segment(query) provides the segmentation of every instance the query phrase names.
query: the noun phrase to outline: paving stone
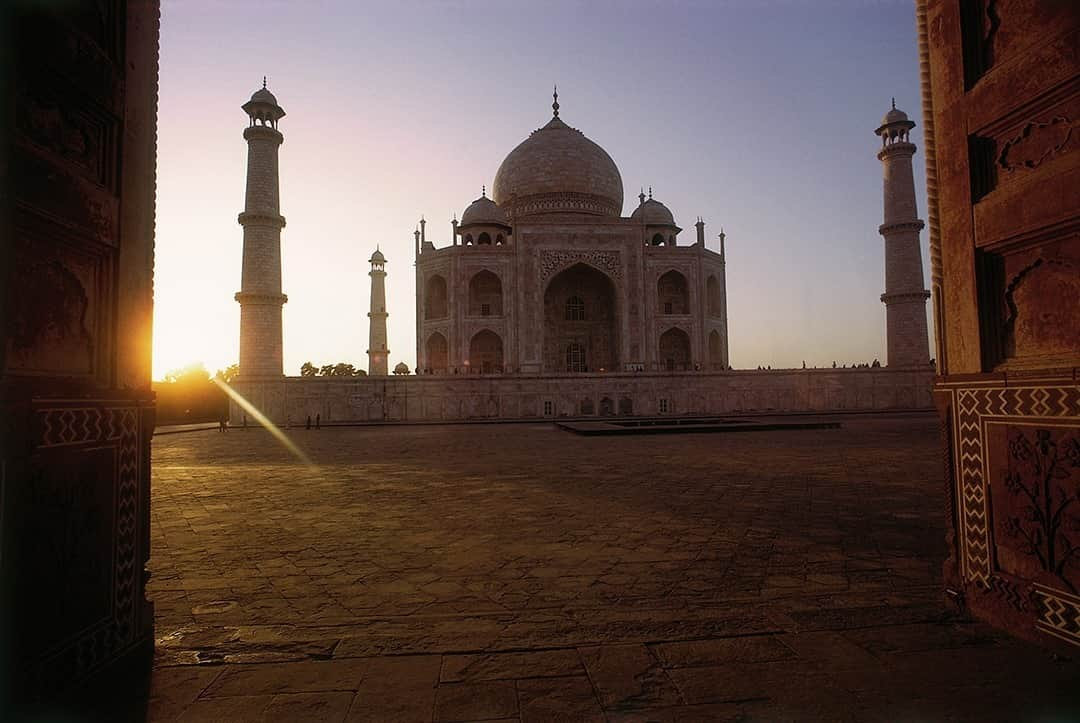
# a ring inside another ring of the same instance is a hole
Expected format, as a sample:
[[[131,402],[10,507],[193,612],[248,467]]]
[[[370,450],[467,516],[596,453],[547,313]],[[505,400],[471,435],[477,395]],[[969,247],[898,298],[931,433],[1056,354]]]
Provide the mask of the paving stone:
[[[270,694],[290,692],[335,691],[354,691],[359,687],[366,664],[363,660],[304,661],[289,663],[274,663],[228,666],[203,693],[203,697]]]
[[[186,708],[177,720],[186,723],[244,723],[248,721],[265,721],[264,712],[272,703],[274,697],[269,695],[259,696],[239,695],[230,697],[211,699],[199,699]]]
[[[263,712],[264,719],[268,721],[293,721],[338,723],[344,720],[353,699],[353,692],[321,692],[319,693],[292,693],[275,695],[269,705]]]
[[[573,677],[528,679],[517,681],[517,692],[522,723],[561,721],[602,722],[606,720],[588,678],[584,676]]]
[[[794,657],[793,651],[772,636],[744,636],[736,637],[657,644],[653,648],[666,667],[672,668],[694,666],[706,666],[727,663],[749,663],[774,661]]]
[[[581,675],[585,672],[577,651],[573,649],[467,655],[447,655],[443,657],[440,681],[445,682],[475,681],[524,678],[555,677]]]
[[[439,656],[404,656],[400,657],[372,658],[364,661],[363,677],[348,715],[348,721],[427,721],[432,719],[441,660]]]
[[[606,713],[609,723],[686,723],[708,721],[715,723],[742,723],[747,720],[746,706],[742,704],[703,704],[701,705],[683,705],[660,709],[644,709],[632,711],[618,711]]]
[[[149,720],[173,720],[200,695],[222,670],[222,666],[203,666],[187,665],[155,668],[152,673],[148,714]]]
[[[437,690],[435,706],[435,720],[440,722],[484,720],[518,716],[517,694],[514,681],[490,681],[473,683],[452,683],[440,684]]]
[[[807,665],[817,669],[832,670],[864,670],[881,669],[883,665],[879,659],[841,634],[829,630],[819,632],[807,632],[777,636],[777,640],[789,648]]]
[[[583,648],[579,651],[590,678],[599,695],[602,706],[606,709],[630,709],[638,707],[659,707],[675,705],[682,702],[677,690],[657,660],[645,645],[613,645]]]
[[[987,645],[995,644],[993,637],[974,631],[972,627],[948,623],[940,624],[921,624],[888,626],[846,631],[844,637],[874,654],[888,654],[935,650]]]

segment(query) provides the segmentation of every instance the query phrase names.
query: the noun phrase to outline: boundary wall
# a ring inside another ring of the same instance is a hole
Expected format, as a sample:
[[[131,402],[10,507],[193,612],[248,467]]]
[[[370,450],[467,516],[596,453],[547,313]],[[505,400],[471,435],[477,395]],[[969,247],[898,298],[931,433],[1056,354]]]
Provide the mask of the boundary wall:
[[[346,377],[284,377],[270,380],[240,379],[233,385],[241,394],[277,424],[300,424],[318,415],[323,423],[438,421],[620,416],[725,415],[747,412],[803,412],[845,410],[930,409],[934,370],[873,368],[663,373],[615,373],[560,375],[506,375]],[[231,424],[242,424],[245,416],[235,401],[231,408]]]

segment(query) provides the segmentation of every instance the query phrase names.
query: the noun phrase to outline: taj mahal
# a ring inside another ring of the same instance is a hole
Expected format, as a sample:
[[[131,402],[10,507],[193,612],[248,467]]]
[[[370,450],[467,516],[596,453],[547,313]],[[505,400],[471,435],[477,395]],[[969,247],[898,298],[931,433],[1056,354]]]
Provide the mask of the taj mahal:
[[[561,120],[556,92],[552,118],[508,154],[495,175],[491,199],[484,194],[469,205],[453,228],[453,246],[436,250],[420,230],[416,236],[417,336],[417,369],[424,374],[443,374],[456,369],[487,373],[573,373],[629,371],[685,371],[704,368],[723,369],[728,364],[723,246],[719,252],[706,248],[703,222],[698,220],[695,244],[677,246],[680,229],[666,205],[642,193],[632,214],[623,218],[624,190],[619,168],[603,148]]]
[[[617,164],[601,146],[562,119],[556,89],[549,119],[507,154],[496,172],[489,196],[486,186],[452,223],[451,242],[441,248],[429,241],[423,217],[414,232],[416,307],[416,368],[398,364],[390,376],[385,287],[387,258],[378,248],[372,255],[367,377],[290,377],[283,375],[280,232],[285,225],[278,192],[278,149],[284,138],[277,124],[286,114],[265,84],[242,106],[250,122],[243,135],[249,146],[245,208],[238,219],[244,230],[240,343],[238,391],[276,422],[319,415],[326,423],[721,414],[758,412],[929,407],[931,385],[923,278],[911,161],[915,148],[906,135],[914,123],[893,106],[878,128],[885,181],[886,294],[889,363],[884,367],[851,369],[733,370],[730,365],[724,232],[708,241],[703,218],[696,218],[692,242],[679,237],[683,231],[667,206],[642,188],[631,213],[624,217],[624,183]]]

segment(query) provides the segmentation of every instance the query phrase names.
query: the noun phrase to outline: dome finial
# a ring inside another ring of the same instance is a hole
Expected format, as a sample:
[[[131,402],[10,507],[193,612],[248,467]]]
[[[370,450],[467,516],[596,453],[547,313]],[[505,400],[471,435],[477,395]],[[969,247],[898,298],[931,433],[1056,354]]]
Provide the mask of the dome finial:
[[[482,198],[486,198],[486,184],[483,184],[482,187]]]
[[[895,97],[892,97],[891,101],[892,109],[896,109]]]
[[[553,111],[553,117],[558,118],[559,114],[559,107],[557,89],[557,84],[555,84],[553,92],[553,99],[554,101],[552,105]]]
[[[267,87],[267,78],[264,74],[263,79],[262,89],[263,87],[264,91]]]
[[[652,200],[653,196],[652,186],[649,186],[648,191],[648,196],[649,200]]]

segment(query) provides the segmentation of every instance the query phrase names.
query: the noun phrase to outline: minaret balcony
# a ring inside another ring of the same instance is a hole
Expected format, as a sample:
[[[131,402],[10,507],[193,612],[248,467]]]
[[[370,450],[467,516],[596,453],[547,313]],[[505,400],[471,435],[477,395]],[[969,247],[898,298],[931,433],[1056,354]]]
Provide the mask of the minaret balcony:
[[[288,299],[286,294],[247,292],[240,291],[234,295],[234,299],[241,304],[260,305],[281,305],[287,303]]]
[[[922,230],[925,225],[923,221],[919,219],[913,220],[879,225],[879,234],[886,235],[893,233],[908,231],[913,231],[917,232]]]
[[[889,157],[893,156],[906,157],[912,156],[916,150],[915,144],[908,142],[898,141],[887,145],[883,147],[878,151],[877,156],[878,160],[884,160]]]
[[[881,302],[886,304],[910,302],[920,302],[925,303],[926,300],[930,298],[931,294],[928,290],[921,290],[917,291],[892,293],[883,293],[880,297]]]
[[[281,144],[284,139],[282,133],[272,127],[265,125],[251,125],[244,129],[243,135],[244,139],[249,141],[254,140],[269,140]]]
[[[269,226],[281,229],[286,226],[286,218],[278,213],[254,211],[255,212],[243,211],[238,216],[238,223],[243,226]]]

